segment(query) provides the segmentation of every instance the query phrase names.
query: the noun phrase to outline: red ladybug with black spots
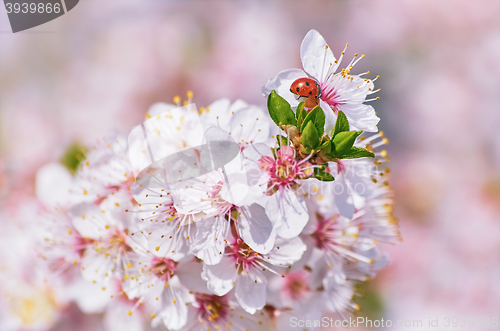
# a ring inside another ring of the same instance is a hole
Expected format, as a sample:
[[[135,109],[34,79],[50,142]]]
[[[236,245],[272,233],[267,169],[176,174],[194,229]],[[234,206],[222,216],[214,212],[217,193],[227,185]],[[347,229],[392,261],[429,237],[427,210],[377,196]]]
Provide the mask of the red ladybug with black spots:
[[[308,78],[299,78],[293,82],[290,88],[290,92],[299,96],[299,100],[302,98],[306,98],[304,107],[308,108],[314,108],[319,102],[319,100],[322,95],[321,87],[319,85],[314,79]]]

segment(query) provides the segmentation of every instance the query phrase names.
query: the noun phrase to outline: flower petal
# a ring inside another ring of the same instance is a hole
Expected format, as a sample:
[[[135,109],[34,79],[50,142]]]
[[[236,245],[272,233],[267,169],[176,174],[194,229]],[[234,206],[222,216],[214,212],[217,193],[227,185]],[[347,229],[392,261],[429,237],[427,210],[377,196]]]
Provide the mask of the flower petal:
[[[261,88],[262,93],[267,97],[273,90],[287,101],[292,107],[296,107],[299,103],[296,98],[295,95],[290,92],[290,87],[293,82],[297,79],[307,77],[307,74],[303,70],[297,69],[289,69],[281,71],[275,78],[270,78],[266,84]]]
[[[292,239],[285,239],[277,237],[275,243],[275,247],[264,257],[266,257],[265,261],[274,265],[282,265],[287,266],[299,261],[305,251],[306,251],[307,247],[299,237],[296,237]]]
[[[196,223],[197,231],[194,241],[191,245],[191,249],[197,257],[203,260],[205,264],[212,265],[218,264],[221,261],[225,246],[224,238],[226,239],[228,224],[226,220],[222,217],[212,217],[200,221]]]
[[[296,195],[294,191],[287,189],[277,192],[272,196],[271,196],[266,205],[266,213],[270,219],[274,221],[277,226],[277,235],[283,238],[292,238],[299,235],[307,223],[309,216],[304,199]]]
[[[264,254],[268,253],[273,247],[276,234],[273,225],[267,216],[263,207],[257,204],[253,204],[247,207],[242,207],[239,209],[241,213],[238,217],[238,230],[240,235],[245,242],[253,250],[259,253]]]
[[[207,282],[207,288],[212,292],[217,295],[221,296],[226,294],[233,288],[236,277],[236,270],[234,261],[228,257],[223,257],[220,262],[216,265],[208,265],[206,264],[203,266],[202,279]]]
[[[355,209],[354,205],[353,200],[350,193],[351,192],[351,188],[345,180],[344,175],[341,175],[336,178],[335,186],[333,192],[335,195],[335,201],[338,209],[341,215],[349,219],[352,219]]]
[[[244,271],[239,275],[236,284],[235,295],[241,307],[249,313],[254,314],[258,310],[264,307],[266,299],[266,295],[267,279],[260,270],[254,268],[247,271],[249,272]]]
[[[377,116],[373,107],[369,105],[363,104],[342,104],[338,106],[339,110],[343,111],[348,119],[350,124],[351,130],[362,130],[370,132],[377,132],[378,130],[377,125],[380,120]]]
[[[323,82],[326,78],[330,66],[334,64],[336,60],[331,50],[328,46],[324,38],[315,30],[310,30],[303,39],[300,49],[300,54],[304,70],[311,76],[315,78],[320,82]]]

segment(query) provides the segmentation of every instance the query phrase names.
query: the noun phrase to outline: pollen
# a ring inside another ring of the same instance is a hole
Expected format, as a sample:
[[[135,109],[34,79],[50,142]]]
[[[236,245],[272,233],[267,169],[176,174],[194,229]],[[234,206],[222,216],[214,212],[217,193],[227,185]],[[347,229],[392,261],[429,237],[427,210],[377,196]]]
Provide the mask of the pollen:
[[[193,92],[190,90],[189,89],[186,93],[186,95],[188,99],[192,99],[193,97]]]
[[[129,310],[128,313],[129,317],[130,316],[133,314],[131,310]]]
[[[178,96],[174,96],[173,101],[175,104],[179,104],[181,101],[181,97],[177,95]]]

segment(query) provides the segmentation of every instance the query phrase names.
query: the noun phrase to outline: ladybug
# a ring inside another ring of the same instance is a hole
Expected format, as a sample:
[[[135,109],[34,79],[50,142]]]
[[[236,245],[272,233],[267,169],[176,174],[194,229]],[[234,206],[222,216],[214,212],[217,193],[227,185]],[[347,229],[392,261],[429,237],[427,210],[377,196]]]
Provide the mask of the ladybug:
[[[319,99],[322,95],[322,91],[320,86],[314,79],[308,78],[299,78],[292,83],[290,88],[290,92],[299,96],[299,100],[302,97],[307,99],[305,102],[305,106],[308,108],[312,108],[318,104]]]

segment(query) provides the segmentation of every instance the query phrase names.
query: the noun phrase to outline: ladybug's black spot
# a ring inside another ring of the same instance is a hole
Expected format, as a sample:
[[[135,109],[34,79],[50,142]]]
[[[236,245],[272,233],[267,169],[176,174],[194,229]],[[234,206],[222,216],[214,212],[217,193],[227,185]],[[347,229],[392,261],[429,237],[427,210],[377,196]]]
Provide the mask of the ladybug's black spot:
[[[298,86],[296,89],[296,90],[298,93],[300,89],[299,88]]]
[[[310,85],[309,82],[304,83],[307,85],[305,86],[309,86]]]
[[[312,92],[312,91],[310,91],[309,93],[311,96]]]

